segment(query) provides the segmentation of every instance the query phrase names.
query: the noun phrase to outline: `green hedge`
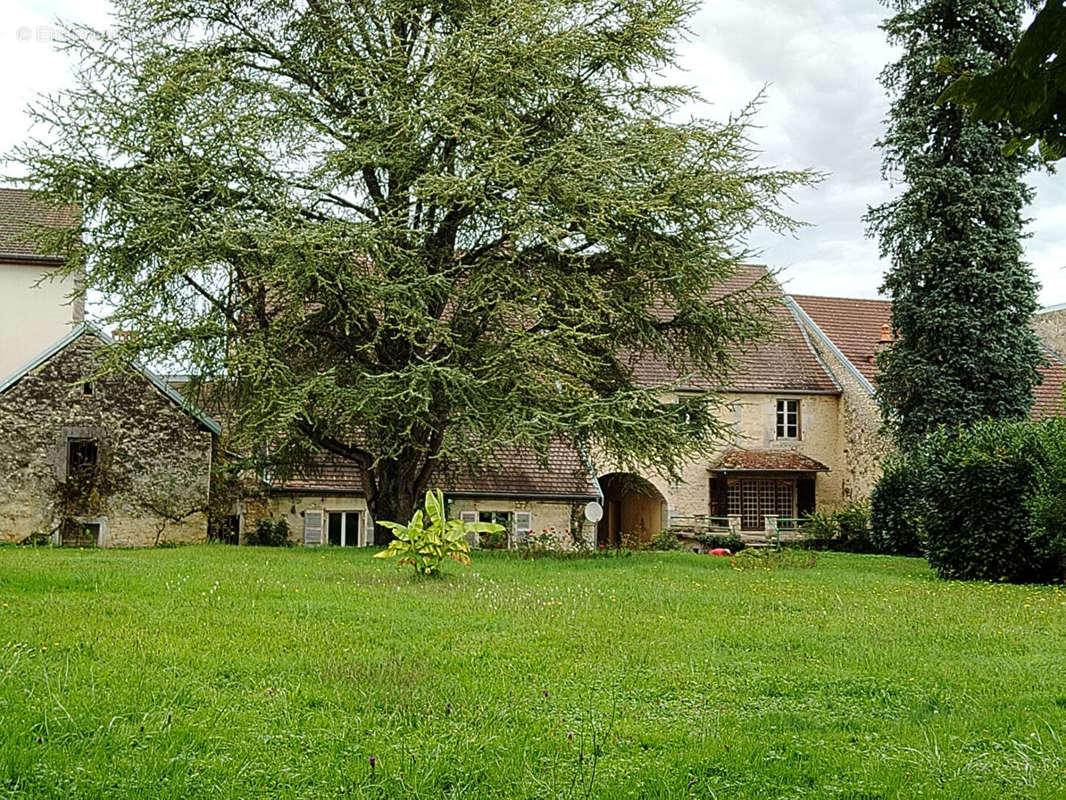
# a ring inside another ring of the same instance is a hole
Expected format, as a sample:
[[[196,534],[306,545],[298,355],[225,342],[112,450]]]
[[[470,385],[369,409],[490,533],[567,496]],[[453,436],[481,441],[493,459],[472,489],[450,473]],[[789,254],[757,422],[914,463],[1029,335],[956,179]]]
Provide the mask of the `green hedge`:
[[[928,515],[923,490],[925,459],[919,454],[909,458],[895,457],[886,464],[882,475],[871,495],[870,508],[873,543],[878,553],[917,556],[924,553],[922,526],[923,517]]]
[[[1066,577],[1066,421],[1057,419],[1038,423],[988,421],[966,430],[943,430],[930,437],[916,456],[922,466],[913,473],[912,495],[902,510],[881,516],[881,531],[888,531],[885,520],[903,524],[914,519],[929,562],[940,577],[1018,582],[1056,582]],[[887,480],[901,482],[901,477],[890,469]]]

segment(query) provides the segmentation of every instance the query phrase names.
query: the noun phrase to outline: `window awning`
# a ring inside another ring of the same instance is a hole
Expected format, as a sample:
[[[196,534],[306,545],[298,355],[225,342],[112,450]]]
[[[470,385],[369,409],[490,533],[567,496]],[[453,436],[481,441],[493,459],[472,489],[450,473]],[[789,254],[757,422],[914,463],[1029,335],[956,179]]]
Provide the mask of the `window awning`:
[[[809,473],[829,471],[829,467],[816,460],[795,451],[787,450],[733,450],[725,452],[709,470],[713,472],[796,472]]]

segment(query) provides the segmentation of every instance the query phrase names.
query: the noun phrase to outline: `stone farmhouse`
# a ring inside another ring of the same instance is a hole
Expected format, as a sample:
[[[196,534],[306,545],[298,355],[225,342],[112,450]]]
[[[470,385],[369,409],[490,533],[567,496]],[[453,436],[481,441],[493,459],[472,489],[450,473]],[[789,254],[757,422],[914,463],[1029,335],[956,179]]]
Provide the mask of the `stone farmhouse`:
[[[212,462],[220,426],[195,409],[157,375],[137,364],[120,374],[96,377],[99,353],[112,342],[105,334],[84,321],[84,306],[75,296],[79,287],[72,277],[53,277],[63,260],[41,251],[29,235],[33,225],[68,227],[78,222],[73,210],[45,208],[22,190],[0,189],[0,541],[50,540],[61,545],[142,545],[164,540],[196,541],[207,538]]]
[[[97,375],[98,357],[111,339],[84,321],[74,279],[46,280],[63,262],[36,249],[26,236],[31,224],[76,225],[76,214],[38,206],[26,192],[0,189],[0,542],[42,537],[61,544],[132,546],[164,541],[244,540],[260,520],[286,521],[293,541],[307,545],[365,546],[373,543],[373,526],[356,469],[325,454],[300,477],[285,481],[252,479],[239,499],[222,496],[212,468],[222,458],[221,426],[182,397],[180,380],[168,382],[136,363],[117,375]],[[801,517],[869,494],[889,449],[873,399],[875,351],[891,343],[888,302],[785,294],[763,267],[745,266],[720,288],[723,294],[762,282],[773,297],[773,336],[737,355],[736,368],[721,387],[689,382],[658,358],[636,358],[632,364],[636,378],[649,386],[675,385],[662,402],[680,402],[710,388],[719,392],[721,416],[731,432],[715,454],[688,462],[677,481],[651,472],[624,471],[591,446],[560,439],[542,459],[527,451],[505,450],[478,470],[438,476],[453,515],[462,519],[500,522],[508,529],[505,545],[545,532],[563,545],[613,546],[647,539],[665,528],[690,537],[705,532],[733,532],[753,540],[792,535]],[[1049,348],[1033,416],[1062,413],[1066,365],[1058,353],[1066,348],[1066,305],[1039,313],[1032,323]],[[598,524],[585,520],[585,506],[599,500],[604,513]]]

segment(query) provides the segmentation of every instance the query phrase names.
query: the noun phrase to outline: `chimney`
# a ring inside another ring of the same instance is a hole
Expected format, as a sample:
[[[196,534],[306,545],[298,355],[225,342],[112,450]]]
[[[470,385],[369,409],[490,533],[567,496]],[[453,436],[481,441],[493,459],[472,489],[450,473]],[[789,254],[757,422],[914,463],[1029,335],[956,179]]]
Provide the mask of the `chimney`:
[[[886,323],[881,326],[881,333],[879,342],[883,344],[890,343],[893,341],[891,326]]]

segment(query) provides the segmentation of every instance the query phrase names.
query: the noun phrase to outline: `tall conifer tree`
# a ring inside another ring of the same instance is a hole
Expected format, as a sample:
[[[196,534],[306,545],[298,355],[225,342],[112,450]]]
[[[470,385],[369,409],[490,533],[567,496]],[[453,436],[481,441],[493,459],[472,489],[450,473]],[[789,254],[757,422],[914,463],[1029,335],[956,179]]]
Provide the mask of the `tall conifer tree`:
[[[901,59],[884,70],[881,81],[894,99],[882,147],[885,177],[905,184],[901,196],[868,212],[869,231],[879,238],[882,256],[892,261],[881,290],[893,300],[892,322],[898,341],[880,354],[879,396],[884,415],[905,448],[940,424],[967,424],[985,418],[1024,418],[1030,410],[1041,356],[1038,340],[1027,324],[1036,307],[1036,287],[1031,270],[1022,260],[1022,211],[1032,193],[1021,179],[1028,165],[1024,156],[1003,154],[1012,133],[1007,125],[968,119],[956,105],[937,105],[937,98],[951,80],[950,70],[985,69],[1008,58],[1017,39],[1023,3],[1018,0],[989,0],[979,3],[962,0],[890,0],[896,14],[883,25],[891,41],[903,47]]]

